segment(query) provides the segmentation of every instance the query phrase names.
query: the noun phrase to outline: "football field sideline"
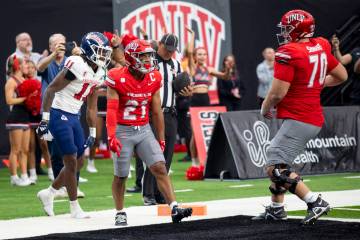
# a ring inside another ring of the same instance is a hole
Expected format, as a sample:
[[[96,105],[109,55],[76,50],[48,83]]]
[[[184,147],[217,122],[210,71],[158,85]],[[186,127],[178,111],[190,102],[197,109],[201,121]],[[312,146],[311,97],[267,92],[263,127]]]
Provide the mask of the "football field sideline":
[[[69,214],[64,214],[53,217],[36,217],[7,220],[0,220],[0,239],[16,238],[20,238],[38,236],[56,233],[64,233],[79,232],[115,228],[114,223],[114,210],[107,210],[103,211],[96,211],[90,212],[91,218],[79,220],[71,219]],[[263,205],[269,204],[270,200],[268,196],[264,197],[258,197],[235,199],[198,202],[193,204],[206,204],[208,214],[205,216],[195,216],[185,220],[188,221],[218,218],[241,215],[255,216],[264,210]],[[171,223],[171,217],[161,217],[157,216],[157,206],[137,206],[135,207],[130,207],[126,209],[128,217],[128,227],[141,226],[165,223]],[[331,207],[342,207],[360,205],[360,189],[354,190],[322,192],[323,198],[330,203]],[[286,195],[285,203],[287,211],[302,210],[306,209],[306,205],[294,195]],[[324,217],[324,219],[353,222],[360,222],[360,219],[333,219]]]

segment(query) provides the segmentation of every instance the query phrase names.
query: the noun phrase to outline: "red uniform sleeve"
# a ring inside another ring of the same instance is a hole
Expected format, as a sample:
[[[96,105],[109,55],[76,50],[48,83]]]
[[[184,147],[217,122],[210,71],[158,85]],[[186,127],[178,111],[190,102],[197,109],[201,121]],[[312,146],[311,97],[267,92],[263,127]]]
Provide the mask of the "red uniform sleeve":
[[[110,70],[109,71],[107,75],[107,79],[106,77],[105,83],[106,85],[112,88],[116,88],[116,83],[117,77],[116,77],[118,74],[118,69],[114,68]]]
[[[107,102],[107,111],[106,120],[107,134],[109,138],[110,138],[114,137],[116,133],[117,117],[117,113],[119,106],[119,100],[117,99],[108,99]]]
[[[292,82],[292,81],[294,77],[294,68],[293,63],[294,57],[290,49],[289,49],[284,46],[285,47],[280,47],[275,54],[274,73],[274,78],[284,81],[288,82]]]

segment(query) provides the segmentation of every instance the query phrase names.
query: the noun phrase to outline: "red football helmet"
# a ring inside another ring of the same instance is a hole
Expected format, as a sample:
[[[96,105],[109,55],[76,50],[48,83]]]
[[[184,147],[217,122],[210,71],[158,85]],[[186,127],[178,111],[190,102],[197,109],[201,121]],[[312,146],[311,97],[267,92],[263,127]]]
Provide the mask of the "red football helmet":
[[[157,62],[155,58],[155,52],[154,50],[147,41],[137,39],[133,41],[126,45],[126,47],[124,51],[126,61],[128,61],[130,67],[143,73],[148,73],[154,70],[157,66]],[[144,54],[149,54],[149,59],[142,60],[142,59],[141,55],[146,55]]]
[[[285,44],[289,42],[295,42],[302,38],[312,37],[314,33],[315,25],[315,20],[311,14],[303,10],[291,10],[283,15],[281,21],[278,25],[282,31],[277,35],[279,45]]]

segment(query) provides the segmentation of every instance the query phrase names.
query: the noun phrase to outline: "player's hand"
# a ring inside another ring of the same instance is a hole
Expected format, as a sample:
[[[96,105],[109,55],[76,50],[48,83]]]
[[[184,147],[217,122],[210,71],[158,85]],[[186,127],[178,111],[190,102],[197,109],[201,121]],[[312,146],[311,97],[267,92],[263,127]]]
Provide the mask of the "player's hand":
[[[143,38],[146,40],[148,39],[148,36],[145,30],[141,28],[140,27],[140,32]]]
[[[122,40],[122,39],[119,35],[119,33],[117,29],[116,28],[113,34],[113,37],[111,39],[111,46],[116,47],[114,46],[119,46],[121,44]]]
[[[119,156],[120,158],[120,153],[122,148],[122,144],[121,143],[116,137],[117,136],[113,136],[108,138],[109,147],[110,151],[116,153],[118,158]]]
[[[189,86],[183,88],[179,93],[180,95],[185,97],[192,96],[193,92],[193,88],[190,84]]]
[[[335,50],[339,49],[339,46],[340,42],[336,35],[334,34],[331,39],[331,41],[332,45]]]
[[[158,141],[160,146],[160,147],[163,153],[165,150],[166,144],[165,140],[160,140]]]
[[[41,138],[45,135],[49,133],[48,121],[44,120],[42,120],[39,125],[37,129],[36,130],[37,135]]]
[[[271,111],[270,110],[268,111],[263,110],[265,109],[261,109],[260,114],[261,112],[261,115],[268,119],[272,119],[273,117],[273,115]]]
[[[94,144],[96,139],[92,136],[89,136],[86,141],[84,145],[84,147],[85,149],[89,147],[91,148]]]

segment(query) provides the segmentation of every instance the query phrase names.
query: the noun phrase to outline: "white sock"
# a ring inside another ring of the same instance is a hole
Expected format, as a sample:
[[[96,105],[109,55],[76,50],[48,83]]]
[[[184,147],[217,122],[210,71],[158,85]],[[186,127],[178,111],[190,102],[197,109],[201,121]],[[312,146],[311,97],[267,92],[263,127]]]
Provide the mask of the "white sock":
[[[36,176],[36,170],[37,169],[33,168],[29,170],[30,174],[30,176]]]
[[[15,180],[19,179],[18,175],[12,175],[11,178],[11,180],[15,181]]]
[[[198,160],[199,159],[195,158],[190,159],[192,160],[192,166],[198,166]]]
[[[21,174],[21,178],[23,179],[27,179],[28,178],[28,174],[27,173],[25,174]]]
[[[48,189],[51,195],[52,193],[53,197],[56,193],[58,191],[56,189],[51,186],[53,185],[50,185]]]
[[[125,212],[124,208],[120,210],[116,210],[117,213],[125,213]]]
[[[73,200],[75,201],[69,201],[70,205],[70,208],[71,212],[82,210],[78,202],[78,200]]]
[[[304,196],[303,200],[307,203],[311,203],[316,201],[318,197],[318,194],[314,193],[310,191]]]
[[[271,205],[271,207],[277,208],[278,207],[283,207],[284,205],[284,203],[276,202],[272,202]]]
[[[170,203],[170,208],[172,209],[176,206],[178,206],[178,203],[175,201],[174,201]]]
[[[52,168],[48,168],[48,175],[53,175],[53,169]]]

